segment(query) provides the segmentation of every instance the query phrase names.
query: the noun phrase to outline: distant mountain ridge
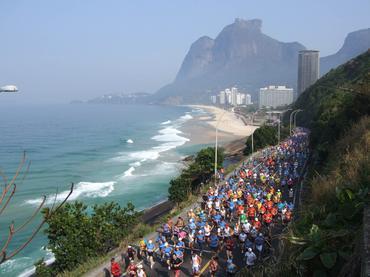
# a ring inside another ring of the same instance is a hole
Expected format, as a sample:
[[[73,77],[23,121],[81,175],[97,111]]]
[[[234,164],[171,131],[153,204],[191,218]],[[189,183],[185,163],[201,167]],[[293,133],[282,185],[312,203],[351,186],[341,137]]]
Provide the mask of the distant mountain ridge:
[[[364,29],[352,32],[348,34],[345,40],[343,45],[338,52],[332,55],[327,56],[320,59],[320,72],[322,76],[330,70],[363,53],[370,48],[370,28],[367,29]]]
[[[208,102],[209,96],[227,87],[236,85],[241,89],[250,92],[255,99],[259,88],[271,84],[285,85],[296,88],[297,80],[298,52],[306,47],[298,42],[281,42],[262,33],[262,21],[258,19],[248,20],[236,19],[235,22],[225,27],[214,40],[205,35],[193,43],[184,59],[174,82],[161,88],[151,97],[151,101],[168,104],[180,104],[187,103]],[[336,54],[325,57],[320,60],[321,75],[370,48],[370,29],[365,29],[348,34],[343,46]]]

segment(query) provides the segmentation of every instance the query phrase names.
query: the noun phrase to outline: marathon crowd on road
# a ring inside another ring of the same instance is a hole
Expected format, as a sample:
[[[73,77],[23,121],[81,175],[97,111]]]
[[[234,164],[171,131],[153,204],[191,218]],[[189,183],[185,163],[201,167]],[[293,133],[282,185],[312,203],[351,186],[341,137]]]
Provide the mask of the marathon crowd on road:
[[[189,210],[186,216],[174,220],[169,218],[159,231],[156,239],[148,240],[142,239],[138,247],[128,246],[127,255],[129,262],[126,272],[126,276],[147,276],[143,268],[143,263],[152,269],[157,262],[168,269],[169,273],[174,276],[185,276],[182,270],[186,254],[190,257],[192,276],[198,276],[202,275],[215,276],[222,270],[223,274],[233,276],[241,266],[237,266],[235,260],[236,256],[243,257],[243,265],[251,269],[258,263],[263,263],[264,257],[270,255],[272,236],[276,229],[289,223],[293,217],[297,187],[300,181],[308,155],[308,132],[303,129],[297,129],[293,135],[278,145],[264,149],[252,159],[244,162],[241,167],[228,176],[224,176],[223,170],[219,170],[219,180],[217,185],[211,186],[203,197],[203,201],[198,208]],[[121,276],[122,272],[118,263],[112,259],[111,272],[113,276]],[[206,252],[212,256],[206,268],[202,269],[202,258]],[[135,262],[135,256],[138,256],[139,263]]]

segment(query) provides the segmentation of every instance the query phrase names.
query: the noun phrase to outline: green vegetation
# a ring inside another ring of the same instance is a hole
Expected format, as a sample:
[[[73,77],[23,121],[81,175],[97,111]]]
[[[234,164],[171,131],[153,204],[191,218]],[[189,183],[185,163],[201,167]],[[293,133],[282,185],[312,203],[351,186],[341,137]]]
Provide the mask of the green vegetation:
[[[309,127],[311,131],[310,137],[312,153],[308,176],[303,186],[304,190],[303,197],[304,203],[300,208],[299,216],[283,236],[284,253],[279,257],[279,262],[275,262],[261,270],[248,276],[359,276],[361,264],[361,250],[363,246],[361,239],[363,224],[363,207],[369,204],[370,174],[370,156],[369,152],[370,142],[370,51],[330,72],[302,94],[292,108],[305,110],[297,116],[299,126]],[[273,274],[266,275],[269,269],[280,269]]]
[[[362,116],[370,113],[370,101],[369,97],[370,83],[370,49],[367,52],[339,67],[335,70],[332,70],[319,80],[299,97],[293,107],[293,109],[301,109],[305,110],[297,115],[297,124],[300,126],[305,126],[311,129],[311,146],[315,151],[315,155],[314,160],[319,166],[325,162],[331,149],[335,142],[339,138],[350,128],[353,123],[358,121]],[[286,123],[290,118],[288,113],[285,118]]]
[[[74,202],[73,204],[68,203],[58,210],[47,222],[48,226],[45,231],[49,240],[48,246],[54,254],[56,259],[51,268],[56,273],[74,269],[78,265],[86,261],[90,258],[106,254],[114,248],[118,246],[123,238],[127,237],[138,224],[140,213],[136,212],[133,205],[130,202],[126,207],[122,208],[116,203],[107,203],[100,205],[95,205],[90,209],[81,202]],[[44,272],[46,277],[46,269],[41,260],[37,267],[40,272]],[[44,213],[48,212],[44,209]]]
[[[257,151],[266,147],[270,145],[274,145],[278,143],[278,130],[276,126],[271,126],[263,125],[255,131],[253,135],[254,151]],[[244,155],[248,155],[252,153],[252,136],[249,136],[246,141],[246,146],[244,150]],[[281,126],[281,132],[280,136],[281,140],[288,136],[289,131],[288,130],[288,129]]]
[[[214,171],[215,160],[215,148],[209,147],[198,152],[194,160],[189,166],[189,167],[183,170],[180,176],[170,181],[169,194],[169,200],[170,200],[178,204],[182,202],[187,200],[191,194],[199,192],[201,184],[207,182],[211,177]],[[218,162],[217,167],[221,169],[224,158],[224,154],[222,149],[218,149],[218,153],[217,158]]]

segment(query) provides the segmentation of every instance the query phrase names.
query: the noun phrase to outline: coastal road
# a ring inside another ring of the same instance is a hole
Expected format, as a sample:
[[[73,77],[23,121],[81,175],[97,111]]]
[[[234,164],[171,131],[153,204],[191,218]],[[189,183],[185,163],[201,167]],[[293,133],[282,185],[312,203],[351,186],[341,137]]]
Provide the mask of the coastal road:
[[[146,259],[137,259],[136,263],[143,265],[148,276],[174,276],[173,271],[167,269],[167,264],[160,261],[160,256],[158,249],[155,259],[156,263],[152,269],[150,267]],[[201,272],[202,276],[209,276],[208,269],[209,263],[211,259],[216,253],[212,252],[208,247],[206,247],[202,257]],[[184,262],[181,268],[181,276],[192,276],[191,261],[191,253],[189,249],[186,249],[185,254]],[[218,255],[219,261],[219,270],[217,276],[226,276],[225,267],[226,269],[226,250],[222,249]],[[235,247],[233,252],[234,258],[233,262],[236,264],[239,269],[245,266],[245,262],[243,260],[243,256],[239,247]],[[175,223],[178,216],[186,218],[186,214],[189,209],[194,209],[200,206],[201,198],[198,199],[200,200],[186,209],[179,215],[174,218],[173,219]],[[296,207],[298,203],[302,179],[300,182],[296,184],[294,194],[296,195],[295,200]],[[280,224],[278,224],[271,232],[274,238],[276,235],[280,234],[282,229],[285,227]],[[95,274],[88,274],[85,276],[102,276],[103,269],[100,266],[100,269],[95,270]],[[288,200],[289,202],[293,199],[288,199],[288,190],[286,186],[282,191],[283,195],[283,200]],[[128,259],[122,254],[122,269],[125,270],[128,264]],[[154,242],[157,234],[153,233],[145,237],[146,240],[152,239]],[[110,275],[108,270],[110,266],[108,261],[103,268],[105,267],[106,276]],[[278,237],[270,243],[275,247],[278,245]],[[266,247],[265,259],[270,254],[270,247]],[[253,159],[260,158],[256,153]],[[304,166],[301,175],[304,173]],[[260,165],[259,163],[256,167]]]

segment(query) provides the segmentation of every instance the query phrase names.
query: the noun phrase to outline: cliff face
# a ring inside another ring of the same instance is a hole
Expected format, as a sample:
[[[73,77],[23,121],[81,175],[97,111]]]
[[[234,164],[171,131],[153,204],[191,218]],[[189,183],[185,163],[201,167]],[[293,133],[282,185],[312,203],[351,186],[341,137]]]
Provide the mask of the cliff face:
[[[238,87],[247,89],[252,92],[263,86],[273,83],[284,84],[295,87],[296,83],[297,58],[299,50],[305,49],[305,47],[297,42],[289,43],[280,42],[262,33],[261,29],[262,25],[262,21],[257,19],[249,20],[236,19],[234,23],[225,27],[215,39],[207,37],[202,37],[193,43],[183,62],[174,82],[164,87],[158,91],[157,96],[164,100],[170,95],[182,96],[184,102],[190,102],[201,101],[207,99],[211,93],[229,86],[237,85]]]
[[[320,63],[320,72],[322,76],[331,69],[335,68],[340,65],[353,58],[363,53],[370,48],[370,28],[365,29],[349,33],[346,38],[342,47],[338,52],[332,55],[321,58]]]

